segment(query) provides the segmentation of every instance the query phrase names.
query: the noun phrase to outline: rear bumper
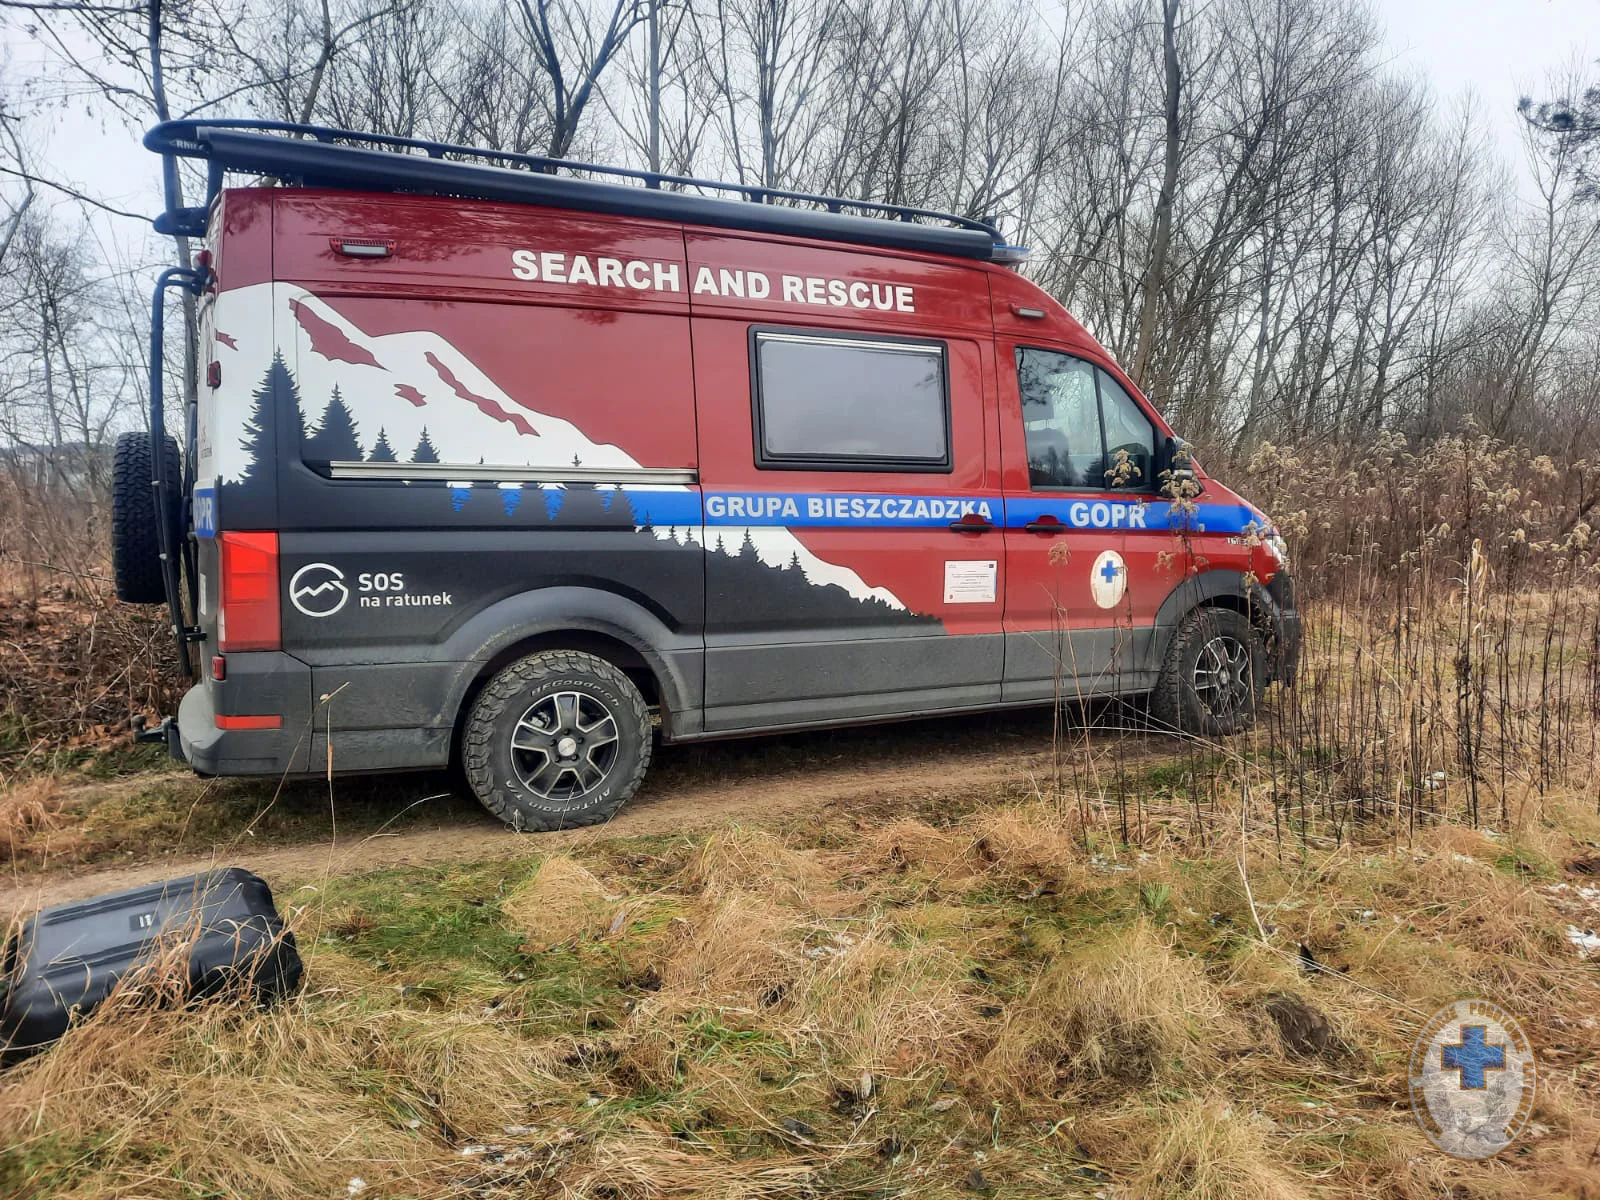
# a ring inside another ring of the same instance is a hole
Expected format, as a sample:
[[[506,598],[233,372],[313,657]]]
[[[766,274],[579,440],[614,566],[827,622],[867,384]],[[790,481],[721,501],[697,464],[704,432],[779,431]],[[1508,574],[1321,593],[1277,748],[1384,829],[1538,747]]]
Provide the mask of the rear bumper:
[[[295,769],[305,771],[305,754],[296,755],[294,742],[299,731],[286,728],[246,730],[224,730],[217,727],[214,706],[204,684],[193,687],[183,696],[174,728],[169,734],[169,751],[202,775],[234,775],[279,774]]]
[[[205,681],[189,689],[181,701],[176,722],[169,734],[169,751],[203,775],[263,775],[308,772],[310,760],[311,669],[293,656],[276,651],[228,655],[228,680],[224,683]],[[276,728],[220,729],[217,722],[219,708],[225,715],[245,715],[236,708],[241,701],[248,703],[250,714],[267,714],[279,719]]]
[[[205,775],[300,775],[325,771],[330,761],[336,773],[437,768],[449,762],[453,732],[452,712],[442,704],[449,678],[462,664],[373,664],[333,667],[313,666],[286,652],[229,653],[226,681],[208,680],[191,688],[182,699],[176,721],[169,728],[169,750]],[[218,728],[218,715],[249,719],[268,717],[279,721],[275,728]],[[335,696],[339,700],[323,706],[317,698]]]

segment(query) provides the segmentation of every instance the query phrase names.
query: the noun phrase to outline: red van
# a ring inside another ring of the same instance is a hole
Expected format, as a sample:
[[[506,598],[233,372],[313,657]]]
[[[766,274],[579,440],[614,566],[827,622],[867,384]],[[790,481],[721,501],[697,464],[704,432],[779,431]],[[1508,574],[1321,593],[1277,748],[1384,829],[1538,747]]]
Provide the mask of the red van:
[[[1056,302],[1012,269],[1022,254],[987,224],[946,215],[676,178],[587,167],[441,145],[268,123],[183,121],[148,134],[174,181],[180,156],[204,161],[211,181],[205,208],[168,207],[157,228],[205,241],[192,269],[168,271],[158,288],[151,363],[160,364],[162,289],[187,286],[198,296],[200,385],[184,455],[164,436],[159,371],[152,372],[152,427],[119,445],[115,560],[123,599],[166,603],[197,681],[156,737],[205,774],[274,774],[461,766],[483,804],[517,829],[548,829],[605,820],[637,789],[651,755],[654,715],[666,743],[1144,692],[1158,723],[1211,736],[1245,727],[1267,682],[1292,678],[1300,629],[1282,544],[1263,515],[1201,471],[1104,350]],[[295,185],[223,188],[229,172]]]

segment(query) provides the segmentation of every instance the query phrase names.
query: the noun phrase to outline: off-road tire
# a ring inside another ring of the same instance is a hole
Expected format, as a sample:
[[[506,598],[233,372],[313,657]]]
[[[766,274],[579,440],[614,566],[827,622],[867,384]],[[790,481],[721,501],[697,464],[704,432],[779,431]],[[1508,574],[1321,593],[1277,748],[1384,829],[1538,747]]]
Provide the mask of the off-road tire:
[[[461,761],[468,784],[484,807],[516,831],[548,831],[597,824],[608,820],[635,793],[644,776],[652,754],[651,723],[644,699],[629,677],[603,658],[579,651],[555,650],[536,653],[511,664],[498,673],[477,696],[463,731]],[[593,788],[571,801],[543,796],[526,784],[513,760],[512,738],[520,723],[542,700],[573,693],[590,697],[608,712],[616,725],[617,747],[614,761]]]
[[[1205,607],[1192,611],[1180,622],[1168,646],[1156,688],[1150,696],[1150,714],[1155,728],[1208,737],[1227,736],[1251,727],[1267,680],[1267,662],[1262,637],[1245,616],[1228,609]],[[1209,644],[1218,639],[1237,645],[1243,652],[1246,665],[1241,677],[1248,685],[1237,694],[1236,703],[1219,707],[1206,699],[1196,687],[1196,667]]]
[[[118,599],[133,604],[157,604],[166,602],[159,527],[164,520],[170,532],[173,554],[180,550],[182,533],[180,492],[182,480],[177,442],[170,435],[162,438],[162,450],[166,463],[166,479],[170,485],[166,510],[158,515],[151,438],[146,430],[122,433],[115,442],[112,489],[112,552],[114,580]]]

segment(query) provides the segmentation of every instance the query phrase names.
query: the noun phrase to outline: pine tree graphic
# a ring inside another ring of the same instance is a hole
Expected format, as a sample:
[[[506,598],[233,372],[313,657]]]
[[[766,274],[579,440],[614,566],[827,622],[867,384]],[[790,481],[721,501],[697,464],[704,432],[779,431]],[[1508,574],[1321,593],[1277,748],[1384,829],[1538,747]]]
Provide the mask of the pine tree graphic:
[[[435,464],[440,462],[437,450],[430,438],[426,427],[423,427],[418,443],[411,456],[411,462],[418,464]]]
[[[607,495],[599,491],[593,483],[582,481],[567,483],[562,490],[560,503],[554,514],[554,521],[562,525],[598,528],[625,523],[630,529],[634,525],[630,509],[624,507],[618,515],[627,513],[625,520],[619,520],[611,514]]]
[[[265,377],[253,394],[251,411],[244,425],[240,445],[248,460],[237,482],[244,484],[270,473],[275,450],[273,419],[275,395],[289,398],[298,411],[298,395],[295,383],[280,354],[276,353]]]
[[[387,438],[385,429],[380,427],[378,438],[372,450],[368,456],[367,461],[375,463],[393,463],[397,461],[394,451]]]
[[[360,445],[358,429],[352,415],[342,398],[336,385],[332,397],[316,430],[307,441],[304,456],[307,460],[321,462],[360,462],[364,457]]]

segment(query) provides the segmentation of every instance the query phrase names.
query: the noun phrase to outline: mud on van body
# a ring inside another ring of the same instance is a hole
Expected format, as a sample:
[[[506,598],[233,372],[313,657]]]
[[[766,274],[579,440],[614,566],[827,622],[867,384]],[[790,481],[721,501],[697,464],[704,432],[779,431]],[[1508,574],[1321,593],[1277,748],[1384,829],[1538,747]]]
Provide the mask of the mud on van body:
[[[1193,498],[1174,502],[1161,486],[1189,466],[1171,432],[1106,353],[1061,306],[1005,264],[1016,255],[981,224],[883,220],[443,161],[457,174],[414,179],[392,153],[289,140],[274,128],[188,124],[153,130],[155,148],[212,162],[209,208],[168,212],[165,228],[203,234],[206,251],[184,284],[199,292],[201,385],[181,466],[151,434],[132,435],[120,460],[117,566],[126,599],[168,600],[199,678],[159,737],[204,774],[274,774],[324,770],[355,772],[461,764],[482,802],[517,828],[544,829],[604,820],[637,788],[651,754],[653,708],[666,742],[1146,692],[1156,719],[1195,733],[1231,733],[1250,722],[1263,686],[1292,676],[1299,626],[1282,544],[1263,514],[1193,467]],[[318,186],[221,188],[224,169],[249,170]]]

